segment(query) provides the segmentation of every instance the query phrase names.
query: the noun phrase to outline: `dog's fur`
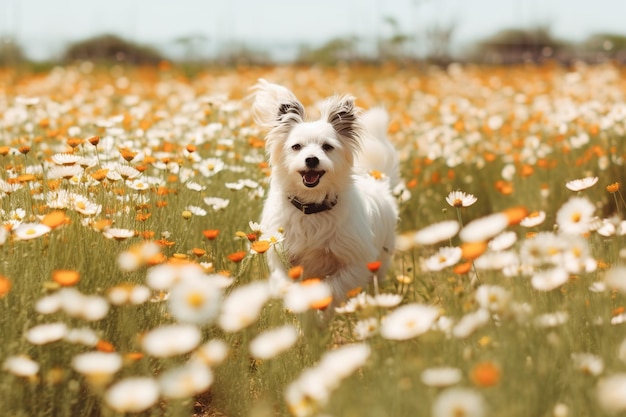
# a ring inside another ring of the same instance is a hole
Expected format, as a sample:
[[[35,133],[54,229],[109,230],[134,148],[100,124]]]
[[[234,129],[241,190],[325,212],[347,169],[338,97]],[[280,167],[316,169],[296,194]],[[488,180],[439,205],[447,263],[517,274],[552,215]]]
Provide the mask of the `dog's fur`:
[[[344,300],[349,290],[367,285],[373,275],[368,269],[368,263],[380,260],[381,266],[376,273],[379,279],[384,279],[395,244],[395,229],[398,215],[396,201],[391,192],[399,178],[397,153],[386,138],[388,116],[385,110],[377,108],[361,114],[352,96],[336,96],[326,99],[320,107],[320,120],[306,121],[304,107],[287,88],[260,79],[253,91],[252,113],[256,123],[269,131],[266,138],[266,147],[271,168],[270,185],[261,220],[262,232],[267,236],[276,236],[278,230],[283,230],[282,250],[270,251],[268,258],[271,270],[299,265],[303,267],[303,276],[324,278],[331,288],[335,306]],[[298,203],[319,205],[324,211],[306,214],[291,201],[295,198]],[[382,179],[369,175],[373,170],[384,174]],[[275,277],[286,274],[271,274]]]

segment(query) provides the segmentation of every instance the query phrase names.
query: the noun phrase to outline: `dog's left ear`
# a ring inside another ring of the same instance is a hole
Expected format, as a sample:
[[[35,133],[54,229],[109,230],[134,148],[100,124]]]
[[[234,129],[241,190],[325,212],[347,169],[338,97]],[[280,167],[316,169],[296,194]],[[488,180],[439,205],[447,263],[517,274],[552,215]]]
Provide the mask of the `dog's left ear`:
[[[358,146],[361,129],[358,121],[359,111],[354,102],[356,100],[351,96],[341,96],[327,99],[322,108],[322,118],[328,121],[341,138],[348,141],[349,144],[356,149]]]

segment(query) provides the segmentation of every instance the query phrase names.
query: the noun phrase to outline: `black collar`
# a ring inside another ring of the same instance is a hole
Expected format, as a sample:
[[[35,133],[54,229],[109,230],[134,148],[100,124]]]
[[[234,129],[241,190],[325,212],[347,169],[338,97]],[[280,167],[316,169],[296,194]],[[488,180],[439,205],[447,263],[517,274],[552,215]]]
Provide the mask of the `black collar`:
[[[288,197],[291,204],[299,210],[304,214],[313,214],[322,212],[328,210],[332,209],[337,203],[337,196],[334,200],[326,199],[321,203],[303,203],[295,197]]]

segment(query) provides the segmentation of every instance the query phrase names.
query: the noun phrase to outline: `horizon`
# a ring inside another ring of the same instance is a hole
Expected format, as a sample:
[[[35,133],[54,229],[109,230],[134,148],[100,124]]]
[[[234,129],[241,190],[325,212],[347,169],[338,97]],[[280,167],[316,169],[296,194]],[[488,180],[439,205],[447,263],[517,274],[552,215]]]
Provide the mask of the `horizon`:
[[[95,0],[86,4],[79,0],[62,0],[53,4],[42,0],[0,0],[0,36],[12,36],[30,60],[41,61],[58,57],[70,43],[107,33],[141,44],[154,47],[169,58],[179,59],[188,51],[176,40],[190,35],[205,39],[196,45],[194,52],[198,57],[216,57],[226,46],[241,45],[267,51],[277,60],[295,55],[302,45],[317,47],[334,38],[355,37],[362,40],[366,53],[376,41],[394,35],[393,26],[384,21],[390,17],[397,22],[397,32],[418,38],[408,46],[416,57],[424,52],[425,31],[435,26],[454,27],[451,48],[453,55],[473,44],[504,29],[528,29],[542,25],[548,27],[555,38],[578,43],[593,34],[612,33],[626,36],[626,27],[616,9],[625,6],[621,0],[598,0],[591,4],[579,1],[552,0],[545,2],[537,0],[476,0],[469,4],[461,0],[397,0],[392,2],[348,0],[342,3],[320,0],[316,4],[270,0],[260,3],[252,0],[218,1],[180,0],[175,4],[166,0]]]

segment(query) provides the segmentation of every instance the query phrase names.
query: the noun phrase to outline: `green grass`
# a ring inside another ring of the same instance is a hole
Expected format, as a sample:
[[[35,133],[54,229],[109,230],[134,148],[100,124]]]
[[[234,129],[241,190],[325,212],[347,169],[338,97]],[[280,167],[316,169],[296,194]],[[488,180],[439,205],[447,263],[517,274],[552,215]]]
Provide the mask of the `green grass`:
[[[152,264],[145,263],[129,272],[120,268],[118,257],[145,241],[161,241],[162,263],[204,262],[208,273],[228,274],[234,282],[225,292],[268,277],[265,255],[249,253],[250,222],[259,220],[267,174],[263,147],[253,146],[263,134],[250,124],[249,103],[239,100],[259,76],[292,85],[305,104],[336,91],[355,93],[363,105],[386,104],[392,116],[390,135],[402,155],[402,173],[412,197],[400,204],[398,232],[405,234],[443,220],[456,220],[460,214],[444,201],[449,191],[462,190],[479,198],[475,205],[460,209],[462,224],[516,206],[546,211],[546,222],[533,228],[509,225],[519,239],[511,250],[515,253],[533,236],[529,232],[554,231],[558,210],[574,195],[590,200],[600,221],[626,209],[621,193],[611,194],[604,187],[615,182],[624,183],[624,117],[595,129],[609,113],[623,105],[626,85],[613,77],[605,89],[592,81],[620,70],[601,67],[581,70],[580,91],[562,87],[567,73],[561,69],[467,69],[462,78],[436,71],[425,73],[389,69],[317,70],[282,68],[199,75],[190,81],[172,72],[141,73],[126,69],[130,88],[112,87],[119,75],[100,71],[84,75],[72,67],[42,76],[25,76],[20,84],[0,90],[0,144],[11,152],[0,157],[2,182],[16,182],[21,174],[33,172],[35,178],[15,192],[0,194],[1,220],[7,224],[16,208],[26,211],[21,223],[40,222],[43,215],[52,211],[50,193],[63,189],[101,205],[101,213],[85,217],[70,206],[62,208],[69,221],[37,239],[20,241],[12,231],[0,247],[0,274],[11,282],[11,290],[0,298],[0,362],[14,355],[28,355],[41,369],[30,377],[17,376],[5,369],[0,374],[0,410],[10,416],[122,416],[103,400],[108,386],[129,376],[154,377],[189,360],[193,352],[166,359],[140,355],[144,332],[175,321],[165,301],[115,306],[101,320],[89,321],[63,313],[41,314],[34,309],[37,301],[60,290],[52,271],[63,269],[79,271],[80,280],[74,287],[84,294],[106,297],[110,288],[123,284],[144,285]],[[502,311],[490,313],[485,323],[463,338],[437,328],[405,341],[388,340],[377,334],[362,342],[371,347],[368,359],[329,391],[328,399],[316,403],[316,414],[343,416],[428,416],[444,388],[427,386],[420,377],[426,368],[457,367],[462,378],[453,385],[467,388],[484,400],[486,416],[556,416],[555,408],[566,406],[570,416],[609,416],[596,397],[600,379],[626,371],[618,350],[626,335],[621,324],[610,323],[626,307],[624,295],[617,290],[589,291],[592,284],[604,281],[606,270],[623,262],[624,236],[603,236],[592,230],[584,237],[598,269],[570,273],[567,282],[548,292],[536,290],[531,283],[532,273],[505,274],[502,270],[427,271],[421,262],[441,246],[462,244],[458,236],[433,247],[415,247],[395,255],[394,264],[379,292],[402,294],[404,304],[416,303],[435,306],[452,327],[466,314],[477,311],[476,291],[482,284],[503,287],[512,297]],[[352,327],[358,320],[372,317],[379,321],[392,309],[371,306],[353,313],[321,316],[316,310],[294,315],[285,309],[279,297],[266,302],[256,322],[240,331],[227,333],[215,322],[201,325],[202,342],[221,338],[231,348],[226,361],[212,367],[215,378],[208,391],[180,400],[161,399],[138,416],[244,415],[259,416],[291,415],[284,391],[308,369],[314,369],[325,353],[357,341]],[[441,126],[453,132],[453,123],[442,119],[444,101],[470,102],[470,108],[453,114],[467,126],[452,136],[462,142],[462,162],[451,167],[444,158],[429,158],[423,137]],[[95,390],[71,365],[74,355],[108,346],[123,356],[124,364],[107,386]],[[95,134],[104,138],[97,148],[85,140],[74,153],[95,159],[81,181],[48,179],[51,155],[68,150],[67,137],[89,138]],[[61,321],[71,328],[89,327],[104,344],[86,346],[61,340],[36,346],[24,334],[36,325]],[[265,330],[291,323],[299,329],[299,339],[289,350],[267,361],[252,358],[247,346]],[[143,167],[142,179],[155,181],[147,191],[135,191],[120,180],[95,181],[88,175],[112,162]],[[509,130],[493,132],[483,127],[490,115],[520,113],[520,106],[529,112],[507,119]],[[135,231],[136,236],[120,241],[105,238],[98,221]],[[571,354],[592,353],[604,362],[599,374],[577,365]],[[101,122],[117,114],[125,115],[109,149],[102,143],[109,134]],[[598,175],[597,185],[574,193],[564,186],[568,180]],[[559,126],[555,121],[565,98],[582,114]],[[198,167],[210,158],[220,158],[227,168],[209,177]],[[566,321],[547,328],[536,324],[543,314],[567,313]],[[209,104],[201,97],[220,91],[228,92],[234,101]],[[487,363],[499,370],[489,382],[475,375],[479,366]],[[228,207],[216,211],[203,202],[207,196],[230,199]],[[541,156],[527,143],[507,146],[534,135],[548,152]],[[246,179],[257,181],[259,187],[230,190],[224,184]],[[569,145],[571,136],[589,131],[590,142],[577,149]],[[40,96],[40,103],[26,108],[14,99],[19,95]],[[118,149],[125,147],[141,153],[135,160],[124,162]],[[182,215],[189,205],[205,208],[207,215]],[[229,260],[227,255],[244,250],[247,256],[239,264]],[[516,173],[503,181],[502,172],[505,165],[515,166]],[[511,91],[489,85],[489,77],[500,79]],[[203,230],[220,230],[214,241],[204,238]],[[190,179],[204,188],[198,192],[185,186]],[[478,142],[465,141],[472,132],[482,135]],[[198,147],[192,155],[184,148],[190,143]],[[23,144],[31,147],[25,156],[18,151]],[[514,100],[515,94],[525,94],[526,101]],[[198,257],[192,250],[203,249],[207,253]]]

